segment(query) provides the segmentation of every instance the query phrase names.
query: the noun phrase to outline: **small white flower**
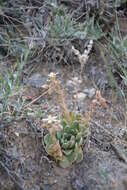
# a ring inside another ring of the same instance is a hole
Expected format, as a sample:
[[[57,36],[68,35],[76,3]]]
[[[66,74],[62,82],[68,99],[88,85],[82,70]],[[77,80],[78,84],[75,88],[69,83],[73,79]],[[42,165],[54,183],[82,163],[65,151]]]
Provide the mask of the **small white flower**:
[[[48,122],[46,123],[51,125],[49,125],[49,129],[48,129],[52,134],[52,132],[56,132],[62,129],[63,129],[63,127],[60,123],[60,120],[57,119],[57,117],[49,115],[48,118],[44,118],[43,121],[44,122]]]
[[[19,133],[17,132],[15,132],[15,134],[18,138],[19,137]]]
[[[52,72],[48,75],[51,79],[52,78],[56,77],[56,74]]]
[[[48,118],[44,118],[43,121],[49,123],[47,124],[51,124],[57,122],[58,122],[57,117],[49,115]]]
[[[89,42],[89,44],[93,45],[93,41],[92,38]]]

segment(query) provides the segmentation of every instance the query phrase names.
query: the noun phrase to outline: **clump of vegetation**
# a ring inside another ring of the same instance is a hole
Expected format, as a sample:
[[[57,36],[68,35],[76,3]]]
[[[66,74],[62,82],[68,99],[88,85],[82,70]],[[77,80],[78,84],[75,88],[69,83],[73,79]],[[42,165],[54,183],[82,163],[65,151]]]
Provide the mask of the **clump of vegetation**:
[[[12,121],[10,120],[13,118],[17,119],[17,116],[21,116],[23,105],[24,107],[25,101],[25,97],[22,96],[23,92],[23,84],[21,83],[22,79],[22,73],[25,62],[26,63],[28,56],[28,52],[27,52],[22,56],[21,61],[17,60],[11,67],[6,70],[4,74],[1,73],[0,80],[0,120]]]
[[[50,124],[49,133],[45,136],[44,140],[46,147],[45,145],[46,150],[49,155],[54,157],[57,162],[58,160],[59,165],[63,167],[64,168],[68,167],[74,163],[74,162],[78,163],[79,162],[83,159],[83,150],[82,152],[83,139],[86,139],[87,135],[87,127],[84,122],[83,124],[81,121],[81,117],[79,115],[75,115],[70,112],[70,116],[71,122],[69,122],[63,117],[59,120],[53,124],[53,123]]]
[[[73,113],[70,111],[68,109],[64,99],[64,95],[62,89],[60,85],[56,80],[56,76],[53,72],[50,75],[50,82],[48,87],[49,89],[48,91],[51,95],[54,90],[57,92],[60,105],[62,109],[62,114],[60,118],[49,116],[47,119],[43,119],[44,122],[42,126],[47,128],[49,133],[45,135],[44,139],[46,152],[56,160],[61,167],[65,168],[70,166],[74,163],[76,163],[80,162],[83,158],[83,150],[82,148],[84,143],[87,139],[89,133],[87,132],[89,131],[88,124],[94,111],[95,106],[99,104],[105,107],[107,106],[106,103],[105,99],[101,97],[101,95],[99,91],[97,91],[96,96],[96,97],[92,102],[90,106],[90,110],[87,116],[85,117],[80,114]]]
[[[0,80],[0,99],[1,105],[0,109],[2,118],[8,115],[10,117],[12,115],[18,111],[16,111],[20,106],[21,93],[22,89],[22,85],[20,83],[22,68],[22,67],[18,61],[15,65],[16,69],[12,68],[4,74],[6,75],[4,76],[1,75]],[[13,111],[13,114],[12,113]]]

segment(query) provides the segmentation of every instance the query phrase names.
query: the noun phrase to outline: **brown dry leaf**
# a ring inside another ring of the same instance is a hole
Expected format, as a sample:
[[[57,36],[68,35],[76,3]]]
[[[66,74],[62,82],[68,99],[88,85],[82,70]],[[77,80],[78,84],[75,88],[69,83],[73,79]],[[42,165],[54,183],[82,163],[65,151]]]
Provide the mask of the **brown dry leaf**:
[[[55,141],[50,147],[49,154],[55,158],[57,160],[61,160],[62,156],[63,156],[62,151],[60,145],[58,141]]]
[[[62,127],[59,123],[57,124],[51,124],[49,128],[48,126],[47,128],[50,134],[53,134],[61,130],[62,128]]]
[[[90,105],[90,111],[89,111],[85,121],[85,122],[88,126],[88,124],[91,118],[96,106],[98,105],[103,107],[106,108],[107,108],[106,100],[102,97],[100,91],[98,90],[97,89],[95,99],[93,99]]]
[[[99,102],[102,107],[107,108],[107,104],[105,99],[101,96],[101,93],[98,89],[96,92],[96,98],[98,102]]]

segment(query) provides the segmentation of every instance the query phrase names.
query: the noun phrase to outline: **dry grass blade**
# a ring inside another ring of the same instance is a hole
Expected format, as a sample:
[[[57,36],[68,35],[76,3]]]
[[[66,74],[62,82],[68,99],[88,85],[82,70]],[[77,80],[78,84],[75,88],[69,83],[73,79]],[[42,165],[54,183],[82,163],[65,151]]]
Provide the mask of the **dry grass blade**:
[[[33,100],[29,103],[24,106],[24,108],[26,108],[30,106],[36,102],[41,98],[48,93],[48,90],[47,90],[44,92],[39,96]]]

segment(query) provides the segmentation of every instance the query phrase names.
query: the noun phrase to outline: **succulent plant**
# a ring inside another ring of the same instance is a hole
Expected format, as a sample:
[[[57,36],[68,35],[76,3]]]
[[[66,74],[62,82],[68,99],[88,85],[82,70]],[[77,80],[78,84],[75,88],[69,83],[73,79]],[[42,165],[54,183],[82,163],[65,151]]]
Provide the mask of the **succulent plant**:
[[[45,148],[47,152],[50,156],[53,156],[60,166],[64,168],[68,167],[74,163],[74,162],[78,163],[79,162],[83,159],[83,152],[82,150],[83,140],[86,136],[87,132],[87,127],[83,126],[80,122],[80,118],[81,117],[72,115],[72,113],[70,113],[72,121],[70,123],[65,120],[65,118],[64,117],[61,121],[62,128],[59,130],[54,132],[54,134],[50,133],[50,132],[44,137],[45,147]]]
[[[100,105],[106,108],[107,108],[106,100],[102,97],[100,91],[96,91],[96,95],[95,99],[91,102],[90,107],[90,111],[89,111],[87,116],[85,117],[75,114],[69,111],[65,102],[64,95],[64,94],[60,85],[57,81],[56,78],[56,74],[54,73],[50,73],[49,77],[50,77],[48,89],[48,93],[51,95],[53,91],[57,92],[58,96],[58,100],[61,107],[62,113],[62,118],[58,120],[54,117],[51,116],[47,119],[43,119],[44,122],[47,121],[47,123],[41,126],[48,128],[48,134],[45,135],[44,139],[45,145],[45,149],[49,155],[55,158],[55,159],[61,167],[66,168],[70,166],[75,162],[77,163],[81,161],[83,158],[83,152],[82,147],[84,140],[88,136],[87,134],[88,128],[88,124],[94,111],[96,105]]]

